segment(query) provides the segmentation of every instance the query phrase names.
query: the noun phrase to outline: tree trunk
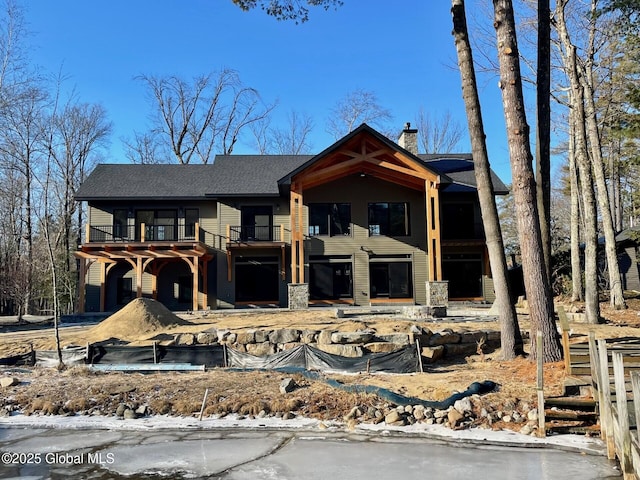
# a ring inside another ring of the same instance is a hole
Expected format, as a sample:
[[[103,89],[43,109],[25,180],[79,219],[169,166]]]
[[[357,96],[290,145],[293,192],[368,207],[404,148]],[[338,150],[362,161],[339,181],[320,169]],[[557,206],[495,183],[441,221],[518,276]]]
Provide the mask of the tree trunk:
[[[569,166],[570,186],[570,196],[571,210],[570,219],[571,223],[570,230],[571,265],[572,287],[572,302],[580,301],[584,301],[582,275],[583,271],[582,269],[580,251],[580,200],[578,179],[576,163],[575,128],[575,122],[570,112]]]
[[[569,62],[568,69],[571,86],[571,99],[573,122],[575,126],[576,161],[583,201],[584,248],[585,278],[585,313],[587,322],[593,324],[599,323],[600,317],[597,281],[598,276],[597,265],[597,212],[591,166],[588,156],[587,149],[583,100],[583,92],[577,78],[575,46],[571,45],[567,53]]]
[[[551,228],[550,224],[551,210],[550,137],[550,26],[550,13],[549,0],[538,0],[538,31],[536,89],[537,103],[536,140],[536,176],[538,211],[540,218],[540,225],[545,265],[548,277],[551,282]]]
[[[600,135],[598,129],[595,104],[592,87],[587,77],[581,74],[580,78],[584,93],[586,122],[588,139],[588,143],[591,147],[591,161],[596,184],[597,197],[605,240],[605,251],[609,275],[610,306],[617,310],[626,308],[623,292],[616,247],[615,235],[604,171],[604,167],[601,148]],[[588,77],[589,72],[585,72]]]
[[[462,82],[462,90],[466,111],[474,164],[474,169],[487,246],[491,267],[500,321],[501,335],[502,358],[508,360],[524,353],[522,338],[517,319],[515,308],[511,301],[504,247],[492,182],[480,104],[477,87],[471,47],[468,37],[464,0],[452,0],[453,30]]]
[[[536,336],[538,331],[542,332],[544,362],[558,361],[563,357],[555,324],[549,280],[545,266],[536,197],[536,191],[529,138],[529,127],[526,120],[513,8],[511,0],[494,0],[494,26],[496,30],[499,62],[500,66],[500,81],[510,158],[518,234],[521,247],[524,282],[530,310],[532,349],[532,358],[536,356]]]

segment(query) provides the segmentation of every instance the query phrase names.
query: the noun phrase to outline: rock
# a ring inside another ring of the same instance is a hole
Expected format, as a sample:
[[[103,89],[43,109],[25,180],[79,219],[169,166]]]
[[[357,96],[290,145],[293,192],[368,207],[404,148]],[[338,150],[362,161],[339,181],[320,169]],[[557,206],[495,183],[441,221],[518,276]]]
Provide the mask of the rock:
[[[247,344],[246,347],[247,353],[257,356],[262,356],[271,355],[275,353],[275,345],[267,341],[266,342],[251,344]]]
[[[510,423],[512,421],[512,417],[509,415],[506,415],[502,416],[501,420],[506,423]]]
[[[145,416],[149,413],[148,410],[148,406],[146,405],[140,405],[135,411],[135,413],[139,416]]]
[[[189,346],[197,344],[196,343],[196,339],[195,335],[186,333],[184,333],[176,336],[175,341],[176,345],[185,345]]]
[[[464,418],[464,415],[454,408],[451,408],[447,414],[447,416],[448,422],[451,427],[453,427],[457,426],[460,421]]]
[[[413,415],[415,419],[419,421],[425,418],[425,410],[423,406],[421,405],[416,405],[413,409]]]
[[[469,355],[477,353],[477,345],[474,343],[461,343],[455,344],[448,344],[444,345],[445,350],[445,354],[448,356]]]
[[[392,410],[385,416],[384,420],[386,424],[392,424],[401,420],[402,418],[400,414],[396,409]]]
[[[333,332],[326,330],[322,330],[318,335],[317,339],[317,343],[320,345],[327,345],[332,343],[331,341],[331,337]]]
[[[392,343],[382,342],[374,342],[370,343],[364,344],[364,348],[368,351],[372,353],[388,353],[402,348],[402,345]]]
[[[254,343],[256,342],[256,338],[255,331],[248,330],[248,331],[237,332],[236,342],[244,345]]]
[[[404,346],[405,345],[409,344],[409,334],[404,334],[396,333],[394,334],[388,334],[376,335],[376,338],[384,342],[392,343]]]
[[[533,429],[529,424],[525,424],[519,431],[519,433],[526,435],[530,435],[532,433]]]
[[[344,310],[339,308],[335,310],[335,318],[342,319],[340,318],[344,318],[345,314]]]
[[[287,412],[283,414],[282,417],[283,420],[288,420],[296,418],[296,415],[292,412]]]
[[[486,342],[487,338],[487,333],[483,332],[462,332],[460,343],[472,343],[477,345],[478,342]]]
[[[121,417],[123,417],[125,410],[127,410],[127,406],[124,404],[119,404],[116,410],[116,416]]]
[[[533,409],[531,409],[527,414],[527,419],[530,421],[538,422],[538,413],[536,408]]]
[[[6,388],[20,384],[20,380],[14,377],[3,377],[1,378],[0,379],[0,385],[2,388]]]
[[[471,412],[472,410],[472,406],[471,401],[469,397],[467,397],[462,399],[458,400],[454,403],[454,409],[461,413],[461,414],[465,414],[467,412]]]
[[[421,350],[421,356],[427,359],[428,363],[432,363],[438,361],[444,356],[445,350],[444,344],[432,347],[423,347]]]
[[[336,332],[331,335],[331,342],[337,344],[362,344],[370,342],[374,335],[374,331],[370,330],[362,330],[364,331],[348,332]]]
[[[304,330],[301,332],[300,341],[304,344],[309,344],[316,343],[319,331],[315,330]]]
[[[279,389],[281,394],[286,394],[291,392],[297,388],[298,386],[295,381],[291,378],[286,378],[281,381]]]
[[[317,348],[325,352],[336,355],[353,358],[363,357],[363,348],[357,345],[328,344],[322,344],[318,343]]]
[[[459,343],[460,339],[460,335],[458,333],[454,333],[451,329],[445,329],[435,333],[430,337],[428,342],[428,346],[433,346]]]
[[[269,336],[269,342],[276,344],[281,344],[294,342],[298,342],[300,338],[300,331],[295,329],[279,329],[271,332]]]
[[[343,418],[344,422],[351,420],[352,420],[362,415],[362,413],[359,408],[359,407],[356,406],[351,409]]]
[[[447,410],[436,410],[434,413],[434,418],[439,419],[441,419],[447,416]]]
[[[198,334],[197,335],[196,340],[198,344],[205,345],[209,345],[218,343],[217,342],[218,336],[217,332],[202,332]]]
[[[254,341],[257,343],[261,343],[268,342],[269,340],[269,336],[272,332],[270,331],[259,329],[254,331]]]
[[[128,408],[124,410],[123,416],[125,420],[128,419],[136,419],[137,417],[137,416],[136,412]]]

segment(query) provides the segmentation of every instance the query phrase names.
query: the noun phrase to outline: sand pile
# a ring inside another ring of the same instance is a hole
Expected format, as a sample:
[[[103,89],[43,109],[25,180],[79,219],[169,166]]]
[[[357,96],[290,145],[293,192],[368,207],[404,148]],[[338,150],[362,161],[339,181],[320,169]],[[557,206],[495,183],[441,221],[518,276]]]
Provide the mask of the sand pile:
[[[148,337],[152,333],[166,330],[167,328],[184,325],[191,325],[191,323],[175,315],[161,303],[155,300],[147,298],[136,298],[120,310],[107,318],[86,333],[85,340],[91,342],[96,342],[112,338],[129,341],[141,340]]]

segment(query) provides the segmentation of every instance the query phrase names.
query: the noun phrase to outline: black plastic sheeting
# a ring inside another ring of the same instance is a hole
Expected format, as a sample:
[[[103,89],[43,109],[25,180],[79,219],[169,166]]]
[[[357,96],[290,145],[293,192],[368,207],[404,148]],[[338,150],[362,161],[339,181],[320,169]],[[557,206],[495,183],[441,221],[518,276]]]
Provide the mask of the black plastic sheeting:
[[[144,364],[163,363],[189,363],[195,365],[204,365],[208,367],[225,367],[224,347],[219,345],[187,346],[172,346],[156,345],[154,350],[154,346],[145,346],[137,347],[117,345],[90,345],[88,354],[87,363],[92,364],[127,364],[140,363]]]
[[[35,351],[33,352],[2,358],[0,358],[0,365],[5,366],[35,366]]]
[[[389,353],[378,353],[366,354],[361,357],[351,358],[330,354],[308,345],[301,345],[294,348],[271,355],[260,357],[230,349],[227,354],[229,367],[244,369],[274,369],[291,368],[327,372],[327,371],[351,373],[366,372],[411,373],[417,372],[419,368],[419,360],[416,348],[412,345]]]

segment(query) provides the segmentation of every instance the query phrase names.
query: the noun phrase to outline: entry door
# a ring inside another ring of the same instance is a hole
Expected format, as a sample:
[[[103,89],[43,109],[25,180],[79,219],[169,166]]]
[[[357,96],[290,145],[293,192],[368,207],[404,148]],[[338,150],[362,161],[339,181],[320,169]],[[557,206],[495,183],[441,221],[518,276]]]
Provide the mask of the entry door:
[[[273,239],[272,232],[273,221],[272,216],[272,206],[246,206],[241,209],[242,223],[242,231],[241,236],[243,241],[270,241]]]

